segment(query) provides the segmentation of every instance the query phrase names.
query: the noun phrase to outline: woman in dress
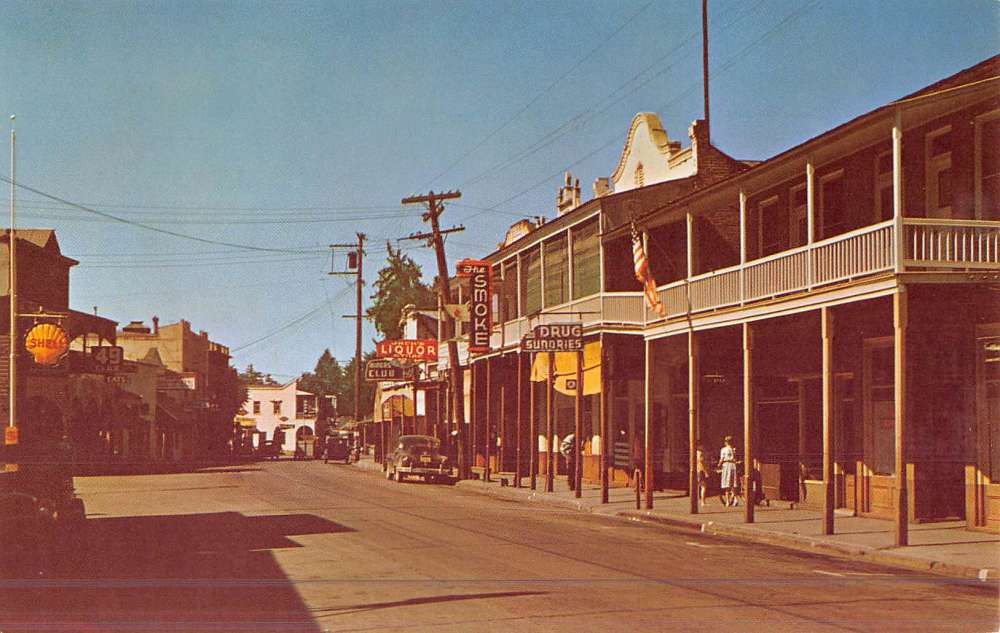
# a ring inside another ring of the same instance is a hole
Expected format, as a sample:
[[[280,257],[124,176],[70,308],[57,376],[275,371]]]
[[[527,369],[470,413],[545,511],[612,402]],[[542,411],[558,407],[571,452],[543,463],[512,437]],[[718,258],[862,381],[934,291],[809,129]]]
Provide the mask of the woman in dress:
[[[724,445],[720,452],[719,466],[721,470],[721,479],[722,499],[725,506],[734,506],[737,504],[736,499],[737,478],[736,467],[735,450],[732,445],[733,437],[727,435],[724,439]]]

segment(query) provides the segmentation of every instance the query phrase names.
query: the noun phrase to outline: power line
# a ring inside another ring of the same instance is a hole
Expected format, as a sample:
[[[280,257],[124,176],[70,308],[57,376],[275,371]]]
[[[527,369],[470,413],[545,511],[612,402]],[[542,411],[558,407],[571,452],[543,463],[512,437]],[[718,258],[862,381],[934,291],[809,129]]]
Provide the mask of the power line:
[[[234,348],[229,349],[231,354],[242,351],[275,336],[280,333],[313,317],[327,307],[329,299],[325,298],[322,302],[311,308],[307,312],[264,335],[254,340]],[[348,286],[335,295],[334,299],[337,299],[346,294],[351,288]]]
[[[571,74],[613,38],[628,26],[653,3],[649,1],[630,17],[623,22],[615,31],[605,38],[574,64],[569,70],[562,74],[534,97],[512,116],[485,136],[476,144],[451,163],[441,172],[432,178],[425,184],[417,189],[426,189],[437,180],[463,161],[535,104],[565,78]]]

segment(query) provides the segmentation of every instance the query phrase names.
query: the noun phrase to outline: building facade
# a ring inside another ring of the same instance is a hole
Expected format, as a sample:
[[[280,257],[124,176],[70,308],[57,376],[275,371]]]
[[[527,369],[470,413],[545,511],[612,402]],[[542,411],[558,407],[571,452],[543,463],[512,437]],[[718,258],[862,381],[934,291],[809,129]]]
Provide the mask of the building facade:
[[[576,426],[575,389],[582,389],[583,477],[610,486],[640,474],[651,507],[653,487],[695,488],[694,453],[701,445],[713,466],[724,436],[734,436],[739,458],[772,497],[823,508],[824,529],[833,531],[834,509],[894,520],[897,542],[906,544],[909,522],[962,516],[970,528],[1000,530],[1000,381],[1000,110],[998,58],[994,58],[875,110],[762,162],[735,161],[712,146],[700,122],[692,126],[687,150],[669,141],[653,115],[637,114],[613,177],[595,182],[593,199],[582,204],[569,178],[560,193],[557,219],[523,231],[484,258],[494,263],[495,319],[491,353],[472,357],[472,449],[478,465],[540,478],[565,469],[553,447]],[[576,355],[528,355],[521,340],[538,323],[583,322],[585,341],[582,381],[576,385]],[[663,312],[652,309],[635,274],[633,230],[643,248]],[[746,521],[754,521],[753,504],[747,505]]]
[[[264,439],[277,441],[281,446],[281,450],[291,453],[295,451],[297,438],[315,436],[318,400],[316,395],[298,388],[298,378],[283,385],[247,385],[248,396],[240,415],[240,422],[246,434],[262,435]]]

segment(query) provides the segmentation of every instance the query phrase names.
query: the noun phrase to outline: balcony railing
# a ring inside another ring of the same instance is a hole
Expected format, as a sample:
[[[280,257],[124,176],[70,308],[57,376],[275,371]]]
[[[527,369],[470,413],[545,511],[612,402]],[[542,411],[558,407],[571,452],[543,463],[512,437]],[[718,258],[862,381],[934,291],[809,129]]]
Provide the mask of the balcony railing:
[[[661,286],[658,291],[667,319],[755,302],[889,271],[896,271],[896,226],[893,219],[783,252]],[[1000,222],[987,221],[903,218],[902,268],[931,268],[938,270],[992,269],[1000,272]],[[607,324],[643,327],[664,319],[647,307],[642,292],[614,292],[595,295],[549,308],[530,319],[523,317],[504,324],[495,328],[493,339],[494,347],[515,345],[536,324],[582,320],[584,325]]]

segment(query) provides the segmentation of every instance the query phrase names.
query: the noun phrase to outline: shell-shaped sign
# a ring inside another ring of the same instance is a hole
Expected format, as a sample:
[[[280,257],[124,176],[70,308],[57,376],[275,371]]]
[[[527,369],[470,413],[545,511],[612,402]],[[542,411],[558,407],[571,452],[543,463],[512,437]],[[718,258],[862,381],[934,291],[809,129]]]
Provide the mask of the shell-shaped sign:
[[[44,323],[33,326],[26,335],[25,346],[28,352],[33,356],[36,363],[43,365],[56,365],[68,349],[68,339],[66,333],[60,326],[50,323]]]

